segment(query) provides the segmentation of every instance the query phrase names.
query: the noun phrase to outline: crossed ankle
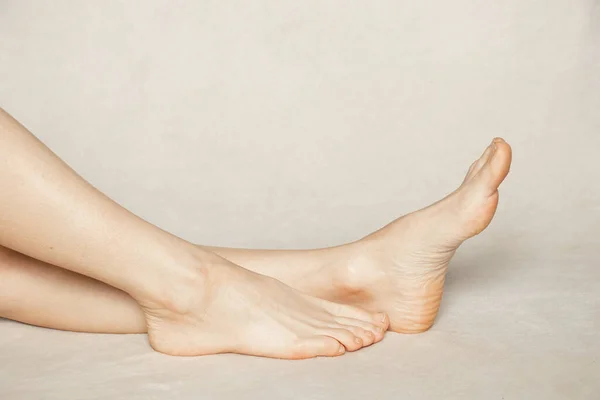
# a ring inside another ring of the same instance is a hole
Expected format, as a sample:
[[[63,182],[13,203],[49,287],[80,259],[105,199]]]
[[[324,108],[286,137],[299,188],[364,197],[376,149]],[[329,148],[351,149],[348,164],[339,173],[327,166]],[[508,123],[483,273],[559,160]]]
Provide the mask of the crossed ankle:
[[[319,284],[315,285],[314,278],[312,284],[301,290],[309,294],[332,301],[354,304],[364,304],[372,299],[369,289],[377,280],[385,278],[373,264],[373,258],[368,244],[361,240],[330,249],[328,261],[319,272]]]
[[[144,285],[139,285],[139,290],[134,293],[129,293],[146,311],[150,309],[161,310],[183,315],[197,308],[204,298],[205,291],[210,287],[209,282],[214,281],[217,271],[228,262],[209,252],[192,246],[190,249],[179,253],[176,257],[163,265],[155,275],[145,280]]]

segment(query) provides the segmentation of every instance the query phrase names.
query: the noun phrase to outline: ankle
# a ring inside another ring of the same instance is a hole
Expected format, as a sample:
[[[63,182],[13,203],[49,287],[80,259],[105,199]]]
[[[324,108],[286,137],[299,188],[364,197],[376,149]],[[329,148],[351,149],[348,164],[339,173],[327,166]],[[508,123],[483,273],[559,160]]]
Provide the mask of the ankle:
[[[363,240],[351,243],[333,249],[332,260],[328,268],[330,276],[330,283],[327,290],[329,300],[335,301],[354,302],[358,303],[370,300],[371,296],[371,287],[380,278],[379,271],[376,267],[371,250],[371,245]]]
[[[182,315],[186,314],[200,306],[200,302],[204,302],[206,291],[209,286],[209,282],[213,280],[219,266],[214,259],[219,257],[209,252],[194,247],[180,253],[169,263],[165,265],[154,279],[152,285],[136,294],[131,294],[144,309],[151,309],[167,311]]]

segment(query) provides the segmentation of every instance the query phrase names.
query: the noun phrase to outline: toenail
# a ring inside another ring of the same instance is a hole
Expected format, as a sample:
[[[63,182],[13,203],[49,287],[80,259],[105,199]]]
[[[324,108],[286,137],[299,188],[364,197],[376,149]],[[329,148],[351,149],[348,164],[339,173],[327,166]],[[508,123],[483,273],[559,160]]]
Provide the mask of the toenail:
[[[338,350],[338,354],[341,354],[345,352],[345,347],[342,345],[340,345]]]
[[[386,322],[386,314],[384,313],[380,313],[379,315],[378,313],[380,321],[384,323]]]
[[[362,340],[359,338],[355,338],[355,342],[358,344],[362,344]]]

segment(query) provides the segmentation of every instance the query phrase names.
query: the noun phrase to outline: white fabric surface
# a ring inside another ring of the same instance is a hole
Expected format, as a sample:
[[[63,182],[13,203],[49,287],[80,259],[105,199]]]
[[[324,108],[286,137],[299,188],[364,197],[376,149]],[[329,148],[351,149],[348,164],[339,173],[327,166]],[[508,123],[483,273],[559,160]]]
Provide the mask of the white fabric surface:
[[[229,355],[179,359],[151,352],[144,335],[97,335],[54,331],[0,320],[0,399],[51,399],[342,398],[353,399],[600,399],[600,168],[600,8],[596,0],[481,1],[281,2],[156,1],[0,1],[0,103],[86,178],[132,211],[187,239],[204,244],[250,247],[301,248],[332,245],[360,237],[399,215],[437,200],[459,184],[467,167],[493,136],[502,135],[514,146],[514,165],[502,189],[498,215],[488,230],[462,247],[451,265],[442,310],[432,330],[416,336],[389,333],[381,344],[338,358],[293,362]]]

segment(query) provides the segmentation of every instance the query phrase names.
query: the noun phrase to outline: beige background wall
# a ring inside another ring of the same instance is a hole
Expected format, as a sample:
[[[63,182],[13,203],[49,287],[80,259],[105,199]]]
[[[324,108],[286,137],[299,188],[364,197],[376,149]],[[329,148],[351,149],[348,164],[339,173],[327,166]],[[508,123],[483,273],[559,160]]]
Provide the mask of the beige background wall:
[[[0,93],[2,104],[86,178],[128,207],[165,228],[196,241],[245,246],[301,247],[327,245],[354,238],[402,213],[426,204],[453,189],[470,163],[494,135],[503,135],[515,148],[513,175],[504,188],[499,218],[489,235],[524,235],[533,224],[540,231],[559,228],[570,238],[592,219],[574,211],[589,208],[598,198],[596,157],[600,143],[600,9],[596,1],[541,1],[375,2],[369,5],[356,2],[181,2],[76,2],[2,2],[1,27]],[[540,242],[538,235],[521,239]]]
[[[357,238],[402,214],[430,203],[454,189],[473,160],[494,136],[504,136],[514,147],[514,165],[503,187],[497,218],[486,233],[464,246],[454,263],[437,328],[419,339],[393,336],[354,365],[378,365],[381,356],[392,369],[390,378],[370,377],[377,388],[359,386],[359,382],[309,387],[306,397],[327,391],[363,397],[369,393],[402,394],[401,387],[416,393],[445,394],[457,393],[486,394],[490,384],[509,398],[587,398],[598,364],[600,256],[600,3],[596,0],[466,1],[257,1],[253,2],[189,1],[13,1],[0,1],[0,103],[93,184],[142,217],[189,240],[207,244],[252,247],[297,248],[332,245]],[[441,387],[428,384],[428,371],[448,380]],[[291,389],[304,382],[297,371],[289,376]],[[323,380],[333,364],[314,361],[325,370]],[[404,354],[404,362],[394,363],[393,354]],[[193,378],[182,386],[192,394]],[[454,369],[457,357],[466,372]]]

